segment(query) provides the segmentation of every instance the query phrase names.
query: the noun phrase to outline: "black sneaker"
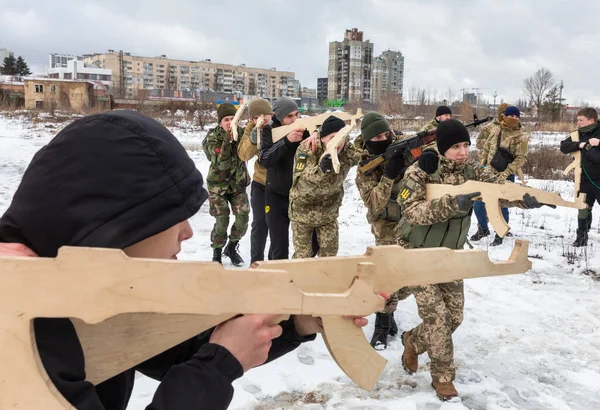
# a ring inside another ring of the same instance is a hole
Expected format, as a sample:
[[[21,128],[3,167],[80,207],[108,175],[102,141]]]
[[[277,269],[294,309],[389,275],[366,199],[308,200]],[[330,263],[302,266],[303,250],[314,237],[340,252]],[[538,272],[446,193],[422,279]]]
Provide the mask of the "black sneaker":
[[[234,266],[241,266],[245,263],[241,257],[238,252],[239,246],[239,242],[236,242],[230,241],[225,248],[223,252],[223,256],[228,257],[231,261]]]
[[[490,233],[489,229],[485,229],[481,228],[478,224],[478,229],[476,233],[470,237],[470,241],[478,241],[490,235]]]
[[[502,244],[503,242],[503,238],[499,237],[496,233],[494,240],[490,245],[491,246],[497,246]]]

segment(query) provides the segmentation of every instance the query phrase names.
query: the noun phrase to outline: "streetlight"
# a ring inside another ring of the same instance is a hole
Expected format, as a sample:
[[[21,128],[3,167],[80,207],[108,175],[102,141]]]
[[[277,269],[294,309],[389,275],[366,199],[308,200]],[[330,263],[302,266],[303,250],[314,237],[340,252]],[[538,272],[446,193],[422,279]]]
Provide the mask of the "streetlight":
[[[494,96],[493,94],[494,100],[494,109],[497,109],[496,104],[497,91],[494,91]]]

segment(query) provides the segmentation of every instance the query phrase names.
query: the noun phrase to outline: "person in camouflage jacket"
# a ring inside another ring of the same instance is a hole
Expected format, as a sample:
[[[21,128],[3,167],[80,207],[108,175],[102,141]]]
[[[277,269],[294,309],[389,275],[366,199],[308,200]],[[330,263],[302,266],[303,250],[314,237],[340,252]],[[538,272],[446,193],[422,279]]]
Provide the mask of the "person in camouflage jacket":
[[[522,131],[522,127],[519,119],[520,115],[519,109],[514,106],[509,106],[505,110],[500,126],[493,129],[491,134],[487,140],[481,153],[480,163],[482,167],[488,167],[497,172],[499,179],[508,179],[514,182],[515,174],[525,166],[527,161],[528,145],[528,137],[526,133]],[[477,241],[491,234],[488,228],[487,215],[484,204],[480,201],[476,202],[474,209],[478,222],[478,230],[470,239],[473,241]],[[500,146],[508,151],[513,155],[514,159],[505,170],[494,170],[491,164],[493,159],[497,152],[498,138],[500,138]],[[496,246],[502,244],[503,240],[496,234],[491,246]],[[507,208],[502,208],[502,213],[505,220],[509,222],[509,212]]]
[[[367,218],[374,236],[376,246],[396,244],[395,228],[400,218],[400,207],[397,200],[401,179],[401,174],[405,167],[405,157],[400,157],[384,162],[378,167],[366,173],[358,170],[355,181],[361,197],[367,209]],[[402,136],[397,136],[391,131],[389,123],[380,113],[370,112],[363,117],[361,124],[361,135],[355,139],[354,144],[361,152],[364,159],[370,156],[382,154],[391,143],[402,140]],[[392,294],[386,302],[385,310],[376,314],[375,328],[370,344],[377,350],[386,350],[388,336],[394,336],[399,332],[394,316],[398,301],[406,299],[409,295],[408,288],[403,288]]]
[[[452,249],[462,249],[467,239],[474,198],[478,196],[479,192],[453,196],[448,194],[433,200],[426,200],[426,184],[444,184],[459,185],[469,180],[497,183],[505,183],[505,179],[499,179],[497,174],[488,168],[475,167],[468,163],[470,136],[463,124],[456,120],[449,120],[440,124],[437,130],[437,150],[427,150],[422,153],[418,162],[407,168],[399,195],[402,212],[402,218],[397,227],[398,244],[408,248],[446,247]],[[402,360],[404,368],[411,374],[418,370],[418,355],[427,352],[431,360],[430,369],[434,389],[441,400],[448,400],[459,395],[454,386],[455,371],[452,335],[462,322],[464,310],[464,295],[463,280],[412,287],[422,322],[413,329],[402,334],[404,349]],[[521,201],[501,201],[503,206],[515,206],[526,209],[543,206],[535,198],[526,194]]]
[[[234,265],[241,266],[244,262],[238,252],[239,242],[247,230],[249,219],[249,203],[246,188],[250,183],[249,175],[244,161],[240,159],[237,153],[237,142],[233,140],[231,129],[231,122],[236,111],[236,107],[229,103],[223,103],[217,109],[219,125],[208,133],[203,145],[204,150],[210,163],[207,179],[207,185],[209,193],[210,215],[216,219],[211,235],[211,239],[213,251],[213,261],[221,262],[221,255],[229,257]],[[231,205],[231,211],[236,217],[227,243],[227,232],[229,224],[229,205]],[[238,135],[242,135],[244,130],[238,126]]]
[[[508,103],[503,103],[498,106],[498,116],[491,122],[485,125],[481,130],[476,140],[476,145],[477,149],[482,150],[484,147],[486,142],[489,138],[494,132],[495,128],[500,126],[503,116],[504,112],[509,105]]]
[[[340,164],[340,171],[336,174],[333,170],[332,158],[329,154],[324,155],[327,144],[335,134],[345,126],[344,121],[332,115],[324,121],[320,133],[320,143],[315,153],[305,144],[301,144],[295,153],[292,184],[289,195],[289,212],[292,228],[292,236],[294,248],[293,258],[309,258],[313,256],[313,246],[312,241],[313,231],[316,231],[320,257],[333,256],[337,254],[339,242],[338,224],[337,220],[344,193],[343,184],[351,167],[359,164],[361,157],[360,152],[349,142],[343,140],[338,147],[338,157]]]
[[[452,114],[451,109],[447,106],[439,106],[436,110],[435,116],[432,120],[427,123],[419,130],[420,132],[424,131],[428,131],[437,128],[441,122],[445,121],[451,118]]]

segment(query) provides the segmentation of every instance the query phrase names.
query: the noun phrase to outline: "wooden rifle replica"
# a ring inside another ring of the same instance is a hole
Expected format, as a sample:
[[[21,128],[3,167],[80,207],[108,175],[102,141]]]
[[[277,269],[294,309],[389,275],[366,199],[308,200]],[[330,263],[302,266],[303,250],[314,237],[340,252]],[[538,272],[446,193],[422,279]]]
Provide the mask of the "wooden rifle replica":
[[[238,141],[239,135],[238,137],[238,132],[237,128],[239,120],[247,106],[246,102],[245,101],[237,110],[231,123],[231,130],[233,137],[233,141]]]
[[[272,137],[273,143],[285,137],[292,131],[296,129],[304,129],[311,133],[313,133],[329,116],[334,116],[348,122],[354,118],[362,118],[362,109],[358,108],[355,115],[344,112],[325,113],[310,117],[300,118],[290,125],[283,125],[272,130]]]
[[[574,200],[576,201],[580,200],[580,201],[585,203],[586,195],[585,193],[579,193],[580,189],[581,181],[582,168],[581,161],[581,152],[582,151],[578,150],[572,153],[574,158],[573,162],[567,166],[567,168],[563,171],[563,175],[567,176],[574,169]],[[579,142],[579,133],[580,132],[576,131],[570,134],[571,139],[575,142]]]
[[[350,118],[351,124],[345,126],[335,134],[333,138],[328,142],[325,152],[321,156],[320,161],[325,155],[329,154],[331,157],[333,165],[333,171],[338,175],[340,168],[340,164],[338,156],[338,152],[337,148],[340,143],[345,140],[356,126],[356,120],[362,118],[362,113],[360,109],[358,109],[356,114]]]
[[[476,198],[484,202],[489,220],[497,235],[502,238],[509,232],[510,227],[504,219],[501,213],[500,200],[515,201],[522,201],[524,195],[528,194],[536,198],[538,202],[542,204],[566,207],[580,209],[587,207],[585,200],[585,196],[580,195],[572,202],[563,200],[558,193],[549,192],[510,182],[499,184],[476,181],[468,181],[460,185],[436,184],[426,184],[426,199],[429,200],[440,198],[445,195],[450,195],[454,196],[462,194],[467,194],[477,192],[482,194]]]
[[[37,350],[32,323],[33,318],[71,318],[83,348],[85,358],[87,381],[98,384],[206,330],[239,314],[314,315],[322,318],[324,339],[334,359],[349,377],[364,389],[372,389],[387,362],[369,344],[362,330],[341,315],[368,315],[384,309],[384,301],[376,292],[393,292],[400,288],[470,278],[524,273],[532,267],[527,257],[528,242],[517,240],[509,261],[491,262],[484,250],[451,250],[444,248],[406,250],[398,246],[370,247],[365,255],[259,262],[256,269],[225,269],[219,263],[129,258],[120,250],[92,248],[62,247],[56,258],[0,257],[0,400],[0,409],[72,409],[49,380]]]

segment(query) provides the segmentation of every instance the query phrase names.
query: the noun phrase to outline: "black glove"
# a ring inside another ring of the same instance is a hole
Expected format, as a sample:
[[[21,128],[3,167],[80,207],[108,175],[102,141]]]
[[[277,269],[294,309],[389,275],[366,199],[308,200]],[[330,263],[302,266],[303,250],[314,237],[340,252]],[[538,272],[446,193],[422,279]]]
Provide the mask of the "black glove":
[[[424,171],[429,174],[434,173],[438,168],[439,163],[439,159],[437,151],[429,149],[423,151],[419,157],[419,167]]]
[[[473,206],[474,203],[472,199],[481,195],[481,192],[472,192],[474,193],[456,195],[456,198],[458,205],[459,210],[464,212],[468,212]]]
[[[404,164],[404,159],[401,157],[390,158],[384,170],[384,176],[394,181],[401,173],[405,169]]]
[[[540,208],[540,207],[545,205],[552,208],[556,209],[556,205],[539,203],[536,198],[527,193],[523,195],[523,202],[525,206],[525,209],[531,209]]]
[[[319,166],[321,170],[323,173],[327,173],[334,170],[331,154],[325,154],[320,161]]]

